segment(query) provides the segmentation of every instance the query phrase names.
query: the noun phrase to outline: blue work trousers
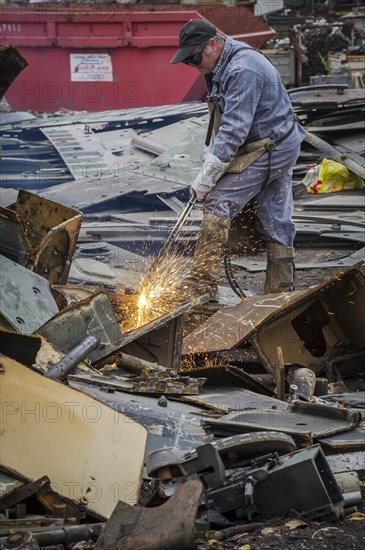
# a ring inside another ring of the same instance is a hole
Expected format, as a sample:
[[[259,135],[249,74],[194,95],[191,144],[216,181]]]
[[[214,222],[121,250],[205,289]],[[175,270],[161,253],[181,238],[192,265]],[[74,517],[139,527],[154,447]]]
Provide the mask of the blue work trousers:
[[[264,239],[282,244],[286,246],[292,246],[295,235],[295,225],[292,220],[293,207],[292,190],[292,168],[298,158],[300,150],[300,145],[284,148],[285,142],[272,153],[269,179],[262,190],[262,186],[268,173],[268,153],[264,154],[250,166],[238,174],[232,174],[228,173],[223,176],[209,194],[203,204],[204,211],[232,220],[251,200],[255,198],[255,210],[257,230],[261,233]]]

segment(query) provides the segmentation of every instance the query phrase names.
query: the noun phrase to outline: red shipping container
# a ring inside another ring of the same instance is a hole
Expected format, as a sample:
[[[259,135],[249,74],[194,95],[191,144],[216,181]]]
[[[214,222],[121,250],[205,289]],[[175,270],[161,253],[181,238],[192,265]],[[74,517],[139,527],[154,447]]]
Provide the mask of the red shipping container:
[[[29,64],[9,89],[6,98],[13,109],[52,112],[63,108],[73,110],[99,111],[180,103],[203,98],[205,91],[205,85],[199,73],[181,64],[171,66],[170,61],[177,49],[179,30],[190,18],[203,18],[200,13],[192,11],[142,11],[117,4],[42,4],[0,5],[0,45],[12,45],[18,48]],[[271,37],[274,33],[270,30],[240,35],[237,39],[248,40],[255,46]],[[253,20],[253,14],[246,10]]]

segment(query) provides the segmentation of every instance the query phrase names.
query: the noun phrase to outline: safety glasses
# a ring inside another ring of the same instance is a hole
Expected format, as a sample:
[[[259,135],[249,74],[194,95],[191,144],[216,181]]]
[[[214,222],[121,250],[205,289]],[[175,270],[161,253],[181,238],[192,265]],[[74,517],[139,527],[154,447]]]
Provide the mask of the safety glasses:
[[[205,42],[202,47],[202,49],[200,52],[196,52],[192,55],[186,58],[183,62],[184,63],[189,65],[198,66],[201,64],[204,50],[207,44],[207,42]]]

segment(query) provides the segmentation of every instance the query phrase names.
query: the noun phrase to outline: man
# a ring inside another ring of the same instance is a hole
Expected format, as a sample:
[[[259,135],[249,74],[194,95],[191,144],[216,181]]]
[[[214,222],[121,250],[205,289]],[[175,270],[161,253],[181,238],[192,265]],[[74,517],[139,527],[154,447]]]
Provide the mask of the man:
[[[211,299],[215,299],[220,278],[220,264],[232,220],[250,201],[254,203],[256,227],[266,242],[268,260],[264,292],[269,293],[293,290],[294,266],[294,247],[295,226],[292,220],[292,168],[298,157],[305,131],[295,122],[291,103],[277,71],[265,56],[248,45],[221,34],[206,20],[192,19],[181,29],[179,37],[179,48],[171,62],[173,64],[181,62],[200,72],[204,76],[208,93],[208,104],[211,115],[206,143],[210,147],[206,152],[201,170],[191,186],[199,201],[203,203],[203,219],[195,251],[192,272],[183,282],[183,288],[202,293],[209,293]]]

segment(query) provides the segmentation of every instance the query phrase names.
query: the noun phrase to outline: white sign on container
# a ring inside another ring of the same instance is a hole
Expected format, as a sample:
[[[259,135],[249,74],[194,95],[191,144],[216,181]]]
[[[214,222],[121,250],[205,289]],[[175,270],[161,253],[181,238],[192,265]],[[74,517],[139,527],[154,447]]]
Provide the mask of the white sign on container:
[[[113,81],[113,76],[111,56],[108,54],[70,54],[71,81],[75,82],[86,81]]]

